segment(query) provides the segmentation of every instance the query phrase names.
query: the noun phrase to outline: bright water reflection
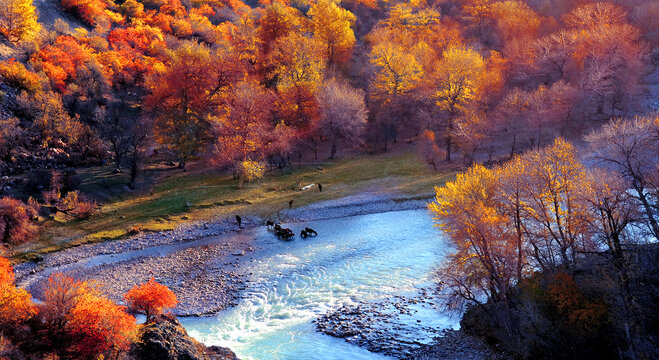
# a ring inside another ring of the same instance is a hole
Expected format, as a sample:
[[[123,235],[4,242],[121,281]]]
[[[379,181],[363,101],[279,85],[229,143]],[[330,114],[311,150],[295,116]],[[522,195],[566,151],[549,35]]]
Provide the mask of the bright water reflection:
[[[443,242],[429,215],[423,209],[359,216],[290,225],[299,234],[299,228],[310,226],[318,231],[319,237],[304,240],[299,238],[291,242],[280,242],[264,229],[255,230],[256,242],[268,250],[259,252],[254,262],[246,264],[253,275],[250,284],[238,306],[220,313],[216,317],[181,319],[190,334],[210,345],[229,346],[241,359],[268,360],[320,359],[324,360],[369,359],[388,359],[381,355],[372,353],[343,341],[316,332],[312,320],[329,310],[359,301],[383,299],[399,294],[413,294],[420,288],[429,286],[433,270],[443,255]],[[421,309],[404,321],[412,328],[418,327],[418,319],[425,327],[444,328],[457,326],[457,319],[438,312]],[[419,341],[428,342],[434,334],[419,330],[416,336]]]

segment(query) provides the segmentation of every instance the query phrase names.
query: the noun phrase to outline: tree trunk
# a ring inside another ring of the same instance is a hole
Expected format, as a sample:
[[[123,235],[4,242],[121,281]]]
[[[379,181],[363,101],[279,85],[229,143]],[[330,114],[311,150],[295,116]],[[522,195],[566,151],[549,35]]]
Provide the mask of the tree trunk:
[[[130,172],[130,180],[129,185],[130,189],[134,189],[135,187],[135,183],[139,170],[139,163],[138,165],[139,160],[135,156],[132,161]]]
[[[115,153],[115,172],[121,172],[122,156],[118,151],[116,152]]]
[[[447,163],[451,163],[451,151],[452,139],[450,133],[447,135],[446,148],[446,159]]]
[[[186,159],[184,158],[182,158],[179,163],[178,166],[178,168],[184,170],[185,172],[186,163]]]
[[[635,186],[635,190],[638,192],[640,200],[644,208],[646,216],[647,216],[650,228],[651,231],[656,238],[659,238],[659,225],[654,217],[654,212],[651,205],[649,203],[646,195],[643,188],[639,186]]]
[[[509,159],[512,159],[514,155],[515,151],[516,141],[516,134],[517,133],[513,134],[513,140],[511,148],[511,150],[510,154]]]
[[[335,153],[336,155],[337,147],[337,139],[336,135],[333,139],[331,149],[330,155],[330,159],[334,159]]]
[[[244,174],[240,173],[238,177],[237,189],[243,189],[244,184],[245,180],[245,178]]]

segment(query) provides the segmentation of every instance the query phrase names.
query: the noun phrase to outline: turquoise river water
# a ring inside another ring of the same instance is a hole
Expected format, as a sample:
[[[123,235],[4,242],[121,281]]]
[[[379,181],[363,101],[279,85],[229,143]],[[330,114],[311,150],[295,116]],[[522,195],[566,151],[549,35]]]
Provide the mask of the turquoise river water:
[[[319,233],[318,237],[287,242],[277,240],[264,228],[246,231],[241,236],[254,236],[259,249],[252,261],[244,261],[250,282],[237,306],[210,317],[180,319],[192,336],[209,345],[229,346],[242,360],[380,360],[389,358],[316,331],[312,321],[328,311],[363,301],[375,302],[398,295],[413,295],[421,289],[432,287],[432,274],[444,255],[445,247],[441,234],[425,210],[411,210],[358,216],[288,225],[297,233],[305,226],[313,227]],[[427,328],[440,329],[457,327],[458,317],[436,309],[420,306],[400,319],[416,342],[428,343],[436,334]]]

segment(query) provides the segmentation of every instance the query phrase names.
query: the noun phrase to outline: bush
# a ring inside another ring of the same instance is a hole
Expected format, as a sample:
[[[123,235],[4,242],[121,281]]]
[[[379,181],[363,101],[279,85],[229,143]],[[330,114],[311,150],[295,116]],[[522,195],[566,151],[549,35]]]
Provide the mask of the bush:
[[[79,175],[76,174],[75,170],[70,170],[66,171],[63,177],[63,190],[66,191],[72,191],[77,190],[80,185],[82,182],[82,180]]]
[[[42,194],[43,199],[46,205],[55,205],[60,199],[60,191],[56,189],[50,189],[52,190],[44,191]]]
[[[147,316],[147,321],[153,317],[162,313],[163,309],[174,307],[178,302],[174,293],[167,287],[156,282],[153,276],[147,283],[140,285],[135,285],[129,292],[125,294],[124,298],[129,308],[134,311],[143,313]]]
[[[99,355],[109,355],[114,352],[127,350],[131,342],[136,339],[137,331],[135,318],[126,313],[124,307],[117,305],[101,295],[95,284],[76,280],[60,274],[54,274],[49,279],[44,295],[44,300],[40,312],[42,323],[49,334],[47,338],[52,343],[49,347],[61,353],[66,353],[67,358],[94,359],[103,358]]]
[[[28,179],[26,184],[29,190],[35,193],[38,193],[44,190],[48,190],[53,189],[59,190],[61,187],[61,179],[58,173],[51,169],[36,169],[29,171],[27,175]]]
[[[37,74],[30,71],[21,63],[12,58],[7,61],[0,62],[0,78],[5,83],[13,87],[33,93],[41,90],[42,88],[40,80]]]
[[[446,151],[439,149],[436,140],[435,133],[429,130],[425,130],[420,137],[417,147],[418,154],[428,165],[433,167],[434,171],[438,169],[438,165],[442,162],[446,155]]]
[[[76,218],[86,218],[90,216],[95,212],[97,205],[95,201],[86,199],[76,190],[67,193],[65,197],[61,198],[56,205],[58,210],[64,212],[73,216]]]
[[[105,18],[105,9],[107,8],[107,4],[101,0],[62,0],[61,4],[64,9],[76,13],[82,20],[91,25],[95,25],[100,20]]]
[[[33,212],[31,208],[19,200],[9,197],[3,197],[0,201],[0,227],[1,241],[7,243],[15,245],[23,243],[32,239],[36,231],[36,226],[30,221],[33,216]]]

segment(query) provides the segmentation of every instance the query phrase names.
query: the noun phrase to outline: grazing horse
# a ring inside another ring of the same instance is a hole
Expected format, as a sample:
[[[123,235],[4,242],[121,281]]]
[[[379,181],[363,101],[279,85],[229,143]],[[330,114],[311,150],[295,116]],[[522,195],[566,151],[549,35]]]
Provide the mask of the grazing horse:
[[[306,228],[303,230],[306,234],[308,236],[316,236],[318,235],[316,231],[308,227],[304,227]]]
[[[271,220],[267,220],[266,224],[267,228],[269,228],[275,225],[273,221]]]
[[[282,228],[280,227],[274,231],[277,237],[284,240],[288,240],[294,237],[294,234],[291,229],[286,228]]]
[[[235,215],[236,220],[239,228],[242,227],[242,219],[239,215]]]
[[[305,230],[301,230],[300,235],[303,238],[307,238],[308,234]]]

